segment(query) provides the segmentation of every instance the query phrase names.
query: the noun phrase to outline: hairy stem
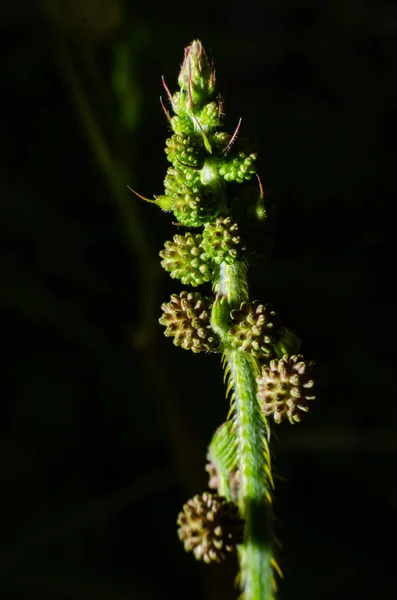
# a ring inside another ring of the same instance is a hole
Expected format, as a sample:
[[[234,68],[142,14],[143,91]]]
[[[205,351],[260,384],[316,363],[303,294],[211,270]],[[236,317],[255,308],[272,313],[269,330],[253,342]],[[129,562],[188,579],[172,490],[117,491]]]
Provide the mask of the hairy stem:
[[[273,557],[272,544],[273,540],[271,494],[271,477],[266,439],[266,430],[256,398],[256,365],[254,359],[248,355],[234,350],[227,350],[226,354],[234,386],[233,393],[234,419],[237,429],[240,460],[240,485],[238,501],[240,512],[246,521],[244,541],[240,551],[242,581],[245,600],[270,600],[274,599]]]
[[[246,272],[246,264],[242,261],[237,261],[229,266],[226,262],[221,263],[214,284],[214,289],[217,294],[218,295],[226,298],[230,308],[238,308],[242,302],[247,301],[248,299]]]
[[[269,451],[267,442],[268,430],[266,421],[262,414],[256,397],[258,368],[256,361],[252,355],[231,348],[226,343],[224,352],[232,388],[232,415],[239,447],[239,463],[240,483],[238,501],[240,512],[246,521],[244,543],[240,548],[241,578],[245,600],[270,600],[274,599],[273,554],[272,547],[273,543],[271,494],[272,482]],[[244,263],[237,261],[232,265],[221,264],[214,286],[218,296],[217,304],[226,298],[225,312],[238,307],[242,301],[248,301],[246,270]],[[225,319],[219,317],[213,327],[219,332],[225,324]],[[219,315],[216,309],[212,315]]]

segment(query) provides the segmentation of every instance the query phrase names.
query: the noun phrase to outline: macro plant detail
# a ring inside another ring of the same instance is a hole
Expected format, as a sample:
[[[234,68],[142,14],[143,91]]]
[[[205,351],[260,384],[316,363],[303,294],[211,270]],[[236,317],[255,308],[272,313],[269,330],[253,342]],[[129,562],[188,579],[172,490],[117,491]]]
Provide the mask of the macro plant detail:
[[[217,339],[210,326],[210,322],[211,300],[197,292],[193,293],[184,291],[179,295],[173,294],[169,303],[162,304],[163,315],[160,319],[160,324],[166,326],[165,335],[174,337],[174,344],[180,346],[184,349],[191,350],[196,353],[203,351],[208,351],[215,350],[217,343]]]
[[[230,554],[236,551],[236,546],[242,543],[243,539],[244,521],[238,516],[238,508],[235,504],[216,494],[205,492],[201,495],[197,495],[185,504],[182,511],[178,517],[177,524],[179,525],[178,534],[184,545],[186,551],[192,551],[196,558],[207,563],[224,561]]]
[[[256,261],[255,246],[260,247],[269,230],[269,212],[257,170],[258,157],[251,142],[239,139],[241,119],[233,134],[223,131],[223,103],[216,89],[215,71],[200,42],[196,40],[186,48],[178,80],[179,90],[172,94],[162,80],[174,116],[161,103],[173,133],[167,141],[165,151],[170,164],[165,177],[163,194],[150,201],[174,216],[178,225],[194,229],[167,241],[160,252],[161,264],[172,277],[191,287],[206,286],[204,293],[184,290],[162,305],[160,324],[165,327],[165,335],[173,338],[174,344],[192,352],[221,353],[229,407],[225,406],[225,422],[217,428],[209,447],[206,467],[211,491],[197,495],[186,503],[178,517],[178,534],[186,550],[204,562],[220,562],[237,551],[240,568],[238,580],[245,600],[274,600],[277,592],[276,579],[281,573],[277,563],[272,500],[274,489],[271,462],[271,421],[297,423],[313,399],[312,363],[306,363],[300,353],[300,340],[282,324],[279,314],[268,304],[250,300],[248,289],[248,268]],[[236,193],[236,183],[241,187],[241,193]]]
[[[198,286],[211,281],[212,277],[213,266],[202,246],[202,237],[199,233],[194,235],[189,232],[184,235],[175,235],[172,241],[166,241],[164,249],[159,253],[162,260],[161,265],[165,270],[169,272],[172,278],[180,279],[184,285]]]
[[[264,366],[257,381],[258,385],[257,397],[266,416],[273,415],[275,423],[281,423],[284,419],[288,419],[290,423],[299,422],[303,414],[309,411],[309,402],[314,400],[313,390],[314,382],[311,378],[312,363],[306,363],[301,355],[289,357],[285,356],[278,360],[271,360],[269,366]]]
[[[239,233],[238,223],[233,220],[230,216],[226,217],[219,216],[214,223],[207,223],[204,228],[202,246],[205,251],[207,256],[211,257],[214,263],[219,265],[223,262],[229,264],[233,264],[240,254],[240,257],[246,248],[242,245]]]
[[[274,353],[273,346],[277,338],[277,317],[276,313],[265,305],[261,305],[257,300],[251,303],[245,302],[242,303],[239,309],[233,309],[230,314],[231,325],[229,331],[230,344],[235,348],[239,348],[244,351],[254,355],[259,358],[266,358],[270,356]]]

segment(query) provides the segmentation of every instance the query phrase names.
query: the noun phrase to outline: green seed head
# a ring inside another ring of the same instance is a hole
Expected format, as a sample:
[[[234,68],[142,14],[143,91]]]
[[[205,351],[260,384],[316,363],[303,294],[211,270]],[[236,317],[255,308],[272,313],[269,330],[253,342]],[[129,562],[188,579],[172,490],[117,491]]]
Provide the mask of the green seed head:
[[[212,189],[203,187],[199,180],[199,172],[192,169],[181,167],[179,168],[169,167],[164,184],[165,185],[166,197],[171,199],[173,212],[179,223],[188,227],[197,227],[201,226],[208,221],[214,219],[214,213],[216,213],[216,198]]]
[[[221,126],[221,112],[219,103],[215,102],[210,102],[203,107],[198,116],[199,121],[204,130],[214,129]]]
[[[241,304],[240,309],[233,310],[230,315],[231,319],[231,326],[229,332],[229,343],[235,348],[252,354],[260,359],[270,357],[273,353],[273,346],[277,338],[279,327],[278,318],[275,312],[266,305],[259,304],[257,300],[251,303],[245,302]]]
[[[227,182],[236,181],[234,182],[242,183],[246,180],[250,180],[257,172],[256,167],[257,153],[252,153],[248,155],[243,152],[239,152],[239,154],[233,158],[229,159],[224,159],[219,166],[219,175]]]
[[[184,235],[175,235],[172,242],[168,240],[165,244],[165,248],[159,253],[162,259],[161,265],[166,271],[170,272],[172,278],[180,279],[184,285],[188,285],[197,286],[207,282],[211,281],[212,271],[211,262],[206,255],[201,246],[202,236],[199,234],[192,234],[189,232]]]
[[[237,258],[241,258],[241,253],[245,249],[241,242],[237,223],[230,217],[224,217],[222,216],[217,218],[215,222],[206,224],[203,231],[203,237],[202,246],[208,256],[218,265],[224,262],[229,264],[233,264]]]
[[[165,150],[168,160],[176,167],[186,165],[195,168],[202,165],[204,158],[203,151],[203,147],[200,148],[198,145],[200,138],[185,134],[174,134],[172,137],[166,140],[167,147]]]

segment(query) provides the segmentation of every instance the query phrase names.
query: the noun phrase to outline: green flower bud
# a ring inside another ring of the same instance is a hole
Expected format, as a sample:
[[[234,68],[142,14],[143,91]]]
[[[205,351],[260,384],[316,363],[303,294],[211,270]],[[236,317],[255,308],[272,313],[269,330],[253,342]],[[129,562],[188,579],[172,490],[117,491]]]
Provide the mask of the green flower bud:
[[[273,353],[273,346],[278,338],[278,331],[279,327],[277,315],[266,305],[259,304],[257,300],[251,303],[243,302],[239,309],[232,310],[230,315],[231,319],[231,326],[228,334],[229,338],[229,343],[235,348],[251,354],[258,358],[265,357],[270,357]]]
[[[185,116],[177,116],[172,117],[171,122],[171,126],[173,130],[176,134],[189,134],[194,132],[194,124],[191,117]]]
[[[171,180],[174,188],[179,190],[185,187],[192,189],[196,186],[201,186],[200,171],[180,164],[177,162],[173,167],[169,167],[166,177],[165,184],[166,191]]]
[[[186,168],[184,172],[180,169],[176,169],[169,167],[166,178],[164,182],[166,194],[166,197],[172,200],[167,202],[167,207],[171,204],[172,208],[166,210],[172,210],[179,223],[188,227],[198,227],[215,218],[217,210],[216,205],[216,197],[214,192],[211,188],[203,186],[197,179],[199,171]]]
[[[207,103],[199,114],[198,118],[204,130],[206,130],[218,127],[221,125],[221,117],[219,108],[219,104],[215,102]]]
[[[200,41],[196,40],[189,46],[185,50],[184,60],[182,66],[178,79],[179,87],[187,94],[189,105],[191,100],[194,104],[203,105],[209,101],[215,89],[215,72],[210,63],[203,47]],[[188,107],[193,110],[193,105]]]
[[[165,150],[168,159],[176,168],[180,168],[181,163],[191,167],[197,167],[203,163],[204,157],[203,148],[199,148],[197,144],[199,138],[184,134],[174,134],[172,137],[166,140],[167,147]],[[181,169],[183,173],[185,169]]]
[[[229,160],[225,159],[219,164],[219,174],[224,178],[226,182],[230,182],[234,181],[240,183],[244,182],[244,180],[250,180],[256,173],[256,167],[255,163],[257,159],[257,153],[252,153],[247,156],[244,152],[240,152],[237,156]]]
[[[210,325],[210,319],[212,300],[206,297],[202,297],[198,292],[194,293],[184,291],[179,295],[173,294],[169,303],[163,303],[162,307],[163,315],[158,322],[166,327],[165,336],[170,337],[174,337],[174,344],[187,350],[191,350],[195,353],[206,351],[217,351],[218,341]]]
[[[265,416],[273,415],[274,421],[280,423],[287,418],[293,424],[300,421],[303,414],[309,411],[308,403],[316,398],[313,392],[314,381],[311,377],[312,363],[306,363],[301,355],[285,356],[278,360],[271,360],[269,366],[264,366],[260,375],[257,380],[258,386],[257,397],[262,407]]]
[[[172,278],[180,279],[184,285],[188,285],[197,286],[207,282],[211,281],[212,271],[210,262],[200,245],[203,237],[199,234],[194,235],[188,232],[184,236],[180,235],[175,235],[172,242],[168,240],[165,244],[165,248],[159,253],[162,259],[161,266],[170,273]]]
[[[231,264],[235,262],[235,260],[241,256],[241,252],[245,249],[241,242],[237,223],[230,217],[224,217],[222,216],[217,218],[215,222],[206,224],[203,231],[203,238],[202,245],[207,255],[218,265],[224,262]]]
[[[183,542],[186,552],[192,551],[196,559],[209,563],[213,562],[220,563],[235,551],[237,545],[243,543],[244,521],[239,516],[237,507],[233,502],[229,502],[223,497],[205,491],[202,495],[197,495],[186,503],[177,519],[179,539]]]
[[[164,181],[165,194],[176,199],[182,196],[188,202],[188,196],[198,198],[201,194],[202,185],[201,184],[199,171],[194,170],[188,167],[178,166],[177,168],[171,167],[168,168],[166,177]],[[174,203],[177,207],[177,202]]]

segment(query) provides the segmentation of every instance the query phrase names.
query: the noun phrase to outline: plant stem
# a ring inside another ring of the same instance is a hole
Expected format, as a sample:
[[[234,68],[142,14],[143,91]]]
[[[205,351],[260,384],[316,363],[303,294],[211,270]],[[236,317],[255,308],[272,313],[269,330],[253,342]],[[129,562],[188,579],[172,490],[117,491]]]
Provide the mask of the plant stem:
[[[257,389],[256,379],[258,372],[258,367],[255,359],[252,355],[233,349],[226,345],[224,351],[233,391],[232,396],[232,415],[239,446],[239,463],[240,483],[238,501],[240,512],[246,523],[245,529],[244,542],[240,547],[241,581],[245,600],[273,600],[275,587],[273,571],[275,564],[273,556],[273,517],[271,493],[272,485],[269,450],[267,441],[268,427],[256,397]],[[245,264],[238,261],[232,265],[221,264],[215,287],[218,297],[227,299],[227,310],[238,308],[241,302],[248,300],[246,272]]]
[[[242,582],[245,600],[270,600],[274,599],[273,554],[272,546],[273,542],[271,492],[271,476],[265,426],[256,397],[256,380],[257,368],[253,357],[235,350],[227,350],[226,354],[233,383],[233,395],[234,421],[237,427],[240,461],[239,469],[240,475],[240,485],[238,503],[240,511],[246,522],[244,542],[240,550]]]
[[[242,261],[237,261],[229,266],[226,262],[221,263],[214,284],[215,292],[221,296],[226,298],[230,309],[239,307],[241,303],[248,300],[248,288],[246,274],[246,264]]]

